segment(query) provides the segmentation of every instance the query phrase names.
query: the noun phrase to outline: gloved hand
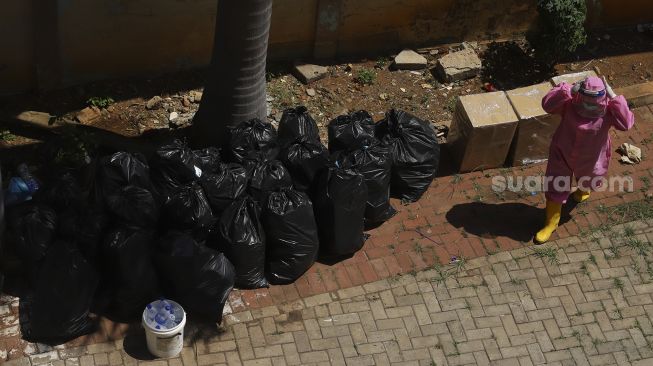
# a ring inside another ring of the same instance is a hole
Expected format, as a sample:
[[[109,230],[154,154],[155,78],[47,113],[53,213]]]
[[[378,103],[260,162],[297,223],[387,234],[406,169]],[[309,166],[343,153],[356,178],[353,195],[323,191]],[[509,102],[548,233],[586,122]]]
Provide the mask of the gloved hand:
[[[612,99],[616,97],[617,96],[608,83],[604,75],[602,78],[605,88],[607,94],[610,99]]]

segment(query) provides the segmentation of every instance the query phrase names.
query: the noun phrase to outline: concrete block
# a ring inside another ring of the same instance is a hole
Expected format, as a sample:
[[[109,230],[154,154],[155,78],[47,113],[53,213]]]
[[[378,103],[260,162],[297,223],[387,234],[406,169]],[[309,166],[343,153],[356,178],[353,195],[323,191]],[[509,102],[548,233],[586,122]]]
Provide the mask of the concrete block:
[[[544,96],[549,92],[552,86],[549,82],[516,89],[506,92],[509,100],[512,105],[519,120],[508,158],[508,163],[514,166],[526,165],[547,159],[550,145],[551,139],[560,122],[560,116],[547,114],[542,108],[541,103]]]
[[[644,106],[649,104],[653,104],[653,82],[648,82],[646,83],[638,84],[622,88],[615,89],[615,93],[618,95],[623,95],[627,100],[630,106],[634,108]]]
[[[458,100],[447,142],[453,157],[459,165],[459,170],[463,172],[500,167],[505,163],[517,125],[518,119],[505,93],[501,91],[489,93],[461,96]]]
[[[563,82],[570,84],[572,84],[578,81],[581,81],[588,77],[593,76],[598,76],[594,71],[584,71],[580,72],[555,76],[550,81],[556,86]]]
[[[300,65],[295,65],[294,72],[295,75],[302,83],[307,84],[325,77],[328,73],[327,67],[317,65],[309,64],[302,64]]]
[[[438,72],[445,82],[451,82],[475,77],[481,71],[482,64],[480,59],[473,49],[467,47],[466,49],[443,56],[442,58],[438,60],[437,69]]]
[[[417,70],[426,68],[428,63],[426,58],[418,53],[412,50],[404,50],[395,57],[394,62],[394,67],[399,70]]]

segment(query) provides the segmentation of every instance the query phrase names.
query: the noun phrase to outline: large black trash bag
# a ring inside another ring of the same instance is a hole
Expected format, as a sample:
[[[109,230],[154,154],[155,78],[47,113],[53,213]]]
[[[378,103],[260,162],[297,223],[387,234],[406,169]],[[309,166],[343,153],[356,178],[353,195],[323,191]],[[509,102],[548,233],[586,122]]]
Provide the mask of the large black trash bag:
[[[268,286],[268,282],[265,277],[265,234],[259,218],[261,210],[251,197],[244,196],[230,205],[223,213],[218,224],[219,235],[218,239],[226,256],[234,266],[236,270],[236,287],[243,288],[259,288]]]
[[[93,266],[89,264],[73,243],[57,241],[52,246],[43,260],[38,272],[33,294],[21,298],[19,310],[22,336],[26,341],[50,344],[60,344],[83,335],[91,333],[95,330],[95,324],[89,317],[89,310],[98,282],[98,276]]]
[[[353,254],[363,246],[365,239],[364,232],[364,216],[367,198],[367,189],[363,175],[352,169],[340,168],[336,163],[329,166],[319,178],[317,191],[313,203],[320,241],[320,251],[326,255],[340,256]]]
[[[300,106],[295,108],[291,108],[284,110],[279,126],[278,133],[279,144],[282,148],[298,139],[303,137],[313,141],[320,142],[319,130],[315,121],[311,116],[305,106]]]
[[[156,190],[159,195],[161,200],[166,201],[169,197],[171,193],[181,186],[196,180],[201,176],[201,162],[193,151],[189,149],[187,145],[179,140],[175,140],[171,143],[160,147],[152,160],[151,169],[151,178]]]
[[[194,182],[177,189],[171,196],[162,208],[163,216],[166,227],[178,230],[208,230],[216,221],[214,217],[209,203],[200,185]]]
[[[110,194],[106,198],[106,203],[109,211],[125,225],[137,227],[152,227],[157,223],[159,216],[159,211],[157,203],[151,191],[147,189],[131,185],[128,185]]]
[[[367,188],[367,205],[365,211],[365,220],[366,228],[378,226],[396,214],[396,210],[390,205],[390,188],[392,161],[389,148],[377,142],[374,145],[356,150],[352,152],[344,158],[344,164],[354,169],[363,175]]]
[[[54,210],[45,205],[28,202],[12,208],[8,213],[8,218],[10,233],[9,237],[15,251],[21,260],[27,264],[33,264],[41,260],[47,253],[55,237],[57,226],[57,215]]]
[[[218,148],[214,147],[209,147],[207,148],[193,151],[203,173],[213,173],[217,172],[220,167],[220,153]]]
[[[44,185],[43,190],[39,192],[37,200],[43,201],[52,207],[56,210],[74,209],[79,210],[84,206],[86,200],[84,192],[76,177],[72,173],[68,172],[57,177],[48,183]]]
[[[292,187],[292,177],[281,161],[277,160],[258,160],[253,163],[248,165],[250,178],[249,187],[250,194],[258,202],[263,202],[268,193],[284,187]]]
[[[279,151],[276,131],[270,123],[264,122],[256,118],[251,120],[242,122],[234,127],[230,128],[229,151],[231,159],[235,162],[243,163],[245,159],[256,156],[268,160],[276,159]]]
[[[68,241],[72,241],[76,243],[80,251],[90,263],[94,264],[98,261],[100,244],[109,225],[110,220],[107,214],[97,207],[90,206],[85,208],[80,212],[72,210],[66,210],[58,215],[59,220],[58,231],[59,236]]]
[[[98,171],[97,181],[104,197],[115,193],[124,187],[129,185],[147,189],[151,189],[150,170],[149,166],[144,156],[138,153],[134,154],[123,152],[118,152],[110,156],[105,157],[100,160]]]
[[[246,190],[248,186],[248,176],[246,170],[239,164],[231,163],[233,164],[222,164],[216,173],[203,174],[200,183],[209,202],[215,216],[219,217],[224,210],[235,200],[239,198]]]
[[[154,234],[153,230],[146,230],[122,227],[110,231],[102,245],[101,267],[103,280],[109,292],[109,303],[104,315],[115,321],[126,322],[138,320],[147,304],[159,297],[159,285],[156,273],[152,261],[152,249]]]
[[[329,157],[328,151],[319,140],[315,141],[305,137],[301,137],[283,148],[280,154],[280,159],[288,170],[292,178],[294,187],[298,190],[307,192],[312,190],[315,180],[327,165]]]
[[[375,139],[375,125],[373,120],[368,112],[362,110],[346,115],[340,116],[330,122],[328,126],[328,148],[331,153],[339,151],[350,151],[355,150],[363,146],[370,145]]]
[[[262,214],[262,222],[266,235],[266,276],[269,282],[276,285],[292,283],[311,267],[317,256],[319,248],[319,243],[316,224],[313,211],[313,206],[308,196],[304,193],[288,188],[270,194],[265,203]]]
[[[234,285],[235,275],[234,267],[223,254],[198,243],[190,235],[179,232],[171,232],[159,239],[155,257],[155,262],[164,293],[169,297],[179,302],[187,312],[212,322],[221,322],[223,308]]]
[[[417,201],[427,190],[436,174],[439,165],[440,151],[433,128],[426,122],[406,112],[392,109],[386,115],[385,119],[378,123],[376,132],[379,139],[390,147],[393,161],[391,185],[391,196],[407,201]]]

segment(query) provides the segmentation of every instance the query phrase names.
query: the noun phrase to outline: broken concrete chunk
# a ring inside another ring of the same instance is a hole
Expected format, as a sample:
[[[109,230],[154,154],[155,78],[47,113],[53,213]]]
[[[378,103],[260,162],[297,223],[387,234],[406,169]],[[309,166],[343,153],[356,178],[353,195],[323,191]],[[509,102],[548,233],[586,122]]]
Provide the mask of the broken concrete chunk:
[[[592,76],[598,76],[594,71],[584,71],[582,72],[567,74],[556,76],[551,79],[551,82],[556,86],[564,82],[568,84],[572,84],[585,79]]]
[[[644,106],[649,104],[653,104],[653,82],[648,82],[646,83],[638,84],[622,88],[616,89],[615,92],[618,95],[623,95],[627,100],[629,104],[633,108]]]
[[[200,103],[203,95],[203,92],[201,91],[191,91],[189,94],[189,98],[191,102],[198,103]]]
[[[77,121],[81,123],[82,124],[88,124],[92,122],[101,116],[102,114],[99,108],[95,107],[96,106],[93,106],[82,109],[76,116]]]
[[[461,51],[451,53],[438,60],[437,71],[445,82],[452,82],[472,78],[476,76],[480,72],[482,65],[481,60],[473,49],[469,48]]]
[[[447,142],[449,149],[459,165],[460,172],[466,172],[499,167],[505,163],[517,125],[518,119],[505,93],[501,91],[481,94],[461,96],[457,103]]]
[[[35,111],[24,111],[17,115],[16,118],[21,121],[36,125],[40,127],[44,127],[48,128],[51,127],[50,122],[53,116],[48,113]]]
[[[303,64],[299,65],[295,65],[294,71],[295,75],[302,83],[307,84],[320,79],[324,78],[328,73],[327,67],[317,65],[309,64]]]
[[[395,57],[394,62],[394,67],[399,70],[417,70],[426,68],[428,63],[427,59],[423,56],[416,52],[412,50],[404,50]]]
[[[620,160],[622,163],[631,164],[637,164],[641,162],[642,158],[642,154],[640,148],[628,143],[623,143],[618,149],[618,151],[622,156]]]
[[[160,96],[155,96],[148,100],[146,104],[146,108],[149,110],[156,109],[161,105],[162,99]]]
[[[506,93],[519,119],[516,131],[509,154],[508,163],[514,166],[518,166],[530,164],[543,161],[548,158],[549,148],[552,137],[560,122],[560,116],[547,114],[542,108],[541,104],[542,98],[551,90],[551,84],[548,82],[512,90]]]

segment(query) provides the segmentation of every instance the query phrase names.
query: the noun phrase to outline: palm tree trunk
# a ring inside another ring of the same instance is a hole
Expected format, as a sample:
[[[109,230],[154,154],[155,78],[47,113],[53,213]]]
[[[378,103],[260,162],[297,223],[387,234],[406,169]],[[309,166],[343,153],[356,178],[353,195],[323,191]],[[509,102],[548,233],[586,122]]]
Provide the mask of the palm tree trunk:
[[[252,118],[265,119],[267,115],[266,106],[266,61],[268,41],[272,10],[272,0],[218,0],[214,44],[209,75],[200,106],[194,118],[193,129],[193,144],[197,146],[224,146],[227,135],[227,127]]]

